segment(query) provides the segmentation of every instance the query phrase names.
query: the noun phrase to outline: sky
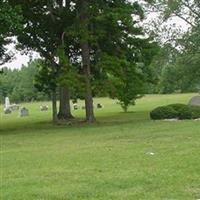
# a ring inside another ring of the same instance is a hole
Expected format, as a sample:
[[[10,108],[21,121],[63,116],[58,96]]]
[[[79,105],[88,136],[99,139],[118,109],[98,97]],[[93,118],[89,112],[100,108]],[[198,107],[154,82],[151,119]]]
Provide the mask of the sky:
[[[32,52],[33,54],[30,59],[30,55],[23,55],[18,51],[14,48],[14,44],[12,44],[8,46],[8,50],[11,51],[15,52],[15,54],[13,58],[10,62],[5,63],[5,64],[0,66],[0,69],[4,67],[7,67],[11,69],[20,69],[23,65],[27,65],[30,60],[32,59],[39,58],[39,56],[36,52]],[[168,24],[166,25],[175,24],[177,28],[178,27],[182,29],[184,31],[188,29],[188,25],[182,19],[175,17],[177,18],[173,18],[171,21],[167,22]],[[151,21],[152,19],[156,18],[156,15],[152,14],[147,18],[147,21]]]

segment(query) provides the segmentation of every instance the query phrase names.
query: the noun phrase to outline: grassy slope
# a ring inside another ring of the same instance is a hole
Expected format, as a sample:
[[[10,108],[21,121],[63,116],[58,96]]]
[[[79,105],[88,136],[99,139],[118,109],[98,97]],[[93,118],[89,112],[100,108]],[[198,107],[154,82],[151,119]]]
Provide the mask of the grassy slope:
[[[168,95],[158,96],[156,95],[148,96],[138,101],[137,106],[131,108],[128,114],[121,113],[120,107],[113,101],[106,99],[95,99],[96,103],[100,102],[104,104],[105,108],[101,110],[96,110],[96,114],[100,123],[90,126],[83,125],[66,127],[62,126],[55,127],[49,123],[50,117],[50,112],[46,113],[41,113],[37,110],[40,103],[29,104],[25,105],[30,109],[31,114],[30,117],[24,119],[17,117],[17,114],[7,115],[1,115],[0,127],[1,143],[1,194],[0,199],[5,200],[57,200],[110,199],[116,200],[120,199],[144,199],[149,200],[170,199],[200,199],[200,162],[199,158],[200,150],[200,123],[195,121],[167,122],[160,121],[154,122],[149,120],[148,111],[157,106],[177,102],[186,103],[193,94],[185,94],[183,95]],[[73,112],[76,116],[83,117],[83,110]],[[156,153],[150,156],[150,152]]]

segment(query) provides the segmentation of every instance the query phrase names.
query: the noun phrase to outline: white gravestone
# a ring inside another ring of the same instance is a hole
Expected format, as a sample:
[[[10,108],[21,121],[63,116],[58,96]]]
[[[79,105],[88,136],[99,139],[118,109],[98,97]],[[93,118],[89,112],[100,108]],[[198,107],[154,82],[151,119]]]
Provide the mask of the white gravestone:
[[[41,106],[40,107],[40,111],[44,112],[48,111],[48,106],[47,105],[43,105]]]
[[[6,114],[10,114],[12,111],[10,107],[10,101],[8,97],[5,98],[4,112]]]
[[[6,97],[5,100],[5,109],[10,108],[10,102],[9,97]]]

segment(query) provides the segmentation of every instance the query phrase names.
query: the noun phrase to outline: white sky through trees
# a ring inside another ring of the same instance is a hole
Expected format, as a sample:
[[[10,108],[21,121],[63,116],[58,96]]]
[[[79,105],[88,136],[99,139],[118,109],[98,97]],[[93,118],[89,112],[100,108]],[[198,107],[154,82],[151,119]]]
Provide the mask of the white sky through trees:
[[[13,44],[12,44],[7,48],[11,51],[13,51],[14,55],[13,59],[9,62],[5,63],[5,64],[0,66],[0,69],[4,67],[7,67],[11,69],[19,69],[23,66],[21,65],[27,65],[28,62],[32,59],[39,58],[39,55],[36,53],[32,53],[32,55],[23,55],[18,51],[15,49]],[[177,17],[176,17],[167,22],[167,26],[172,26],[173,24],[175,25],[174,28],[178,28],[184,31],[186,31],[188,28],[188,26],[186,22]],[[151,21],[155,19],[156,21],[157,16],[155,14],[151,13],[152,14],[149,14],[146,21],[147,21],[147,25],[149,23],[151,23]],[[163,38],[168,36],[163,35]],[[130,0],[133,1],[135,0]],[[165,34],[167,33],[162,33]],[[151,24],[150,25],[151,27]]]

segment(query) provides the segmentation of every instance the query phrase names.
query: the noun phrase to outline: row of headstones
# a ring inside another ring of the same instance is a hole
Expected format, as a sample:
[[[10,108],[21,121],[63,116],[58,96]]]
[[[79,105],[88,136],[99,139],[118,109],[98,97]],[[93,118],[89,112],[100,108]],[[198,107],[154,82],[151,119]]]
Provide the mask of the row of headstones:
[[[13,110],[12,108],[8,108],[4,109],[4,113],[6,114],[10,114],[14,111],[18,111],[19,109],[19,113],[20,117],[21,117],[29,116],[29,110],[27,108],[23,107],[21,109],[18,107],[20,106],[16,107],[17,108]]]
[[[84,110],[85,108],[85,106],[83,106],[79,107],[78,104],[74,103],[76,104],[73,104],[73,108],[74,110],[78,110],[80,108]],[[98,109],[102,109],[103,107],[103,105],[99,103],[97,104],[96,105],[97,110]]]
[[[20,113],[20,117],[30,116],[29,115],[29,110],[27,108],[23,107],[22,106],[21,110],[19,105],[13,104],[15,105],[13,105],[8,108],[4,109],[4,113],[7,114],[13,113],[11,112],[14,111],[18,111],[20,109],[19,115]],[[189,105],[193,105],[200,106],[200,96],[196,96],[194,97],[189,101]],[[44,112],[49,110],[47,105],[42,105],[44,106],[40,106],[40,111]],[[99,109],[103,108],[103,105],[99,103],[96,106],[97,109]],[[78,110],[79,108],[77,104],[76,103],[74,104],[73,105],[74,110]],[[80,107],[83,109],[85,109],[85,106]]]
[[[6,114],[10,114],[14,111],[18,111],[19,109],[19,113],[20,117],[30,116],[29,115],[29,110],[27,108],[23,107],[22,106],[21,110],[19,105],[14,105],[16,106],[11,106],[8,108],[4,109],[4,113]],[[42,105],[44,106],[40,106],[40,110],[41,112],[45,112],[48,111],[48,106],[46,105]],[[97,109],[99,109],[103,108],[102,104],[98,103],[97,105]],[[77,104],[74,104],[73,106],[74,110],[78,110],[78,108],[79,108]],[[82,106],[82,109],[85,109],[85,106]]]
[[[29,116],[29,111],[28,109],[24,107],[20,108],[20,106],[18,105],[14,105],[16,106],[10,106],[9,108],[5,108],[4,111],[5,114],[10,114],[14,111],[19,111],[19,115],[22,117],[27,116]],[[48,106],[40,106],[40,111],[45,112],[43,111],[48,111]]]

